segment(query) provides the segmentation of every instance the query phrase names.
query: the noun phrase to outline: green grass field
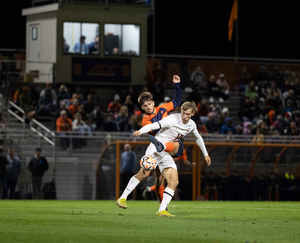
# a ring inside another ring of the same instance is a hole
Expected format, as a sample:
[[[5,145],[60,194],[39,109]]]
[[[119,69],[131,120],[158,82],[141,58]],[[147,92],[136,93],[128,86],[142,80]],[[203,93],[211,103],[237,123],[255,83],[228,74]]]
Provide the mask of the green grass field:
[[[147,242],[226,242],[230,243],[239,242],[273,243],[278,242],[300,242],[300,202],[238,202],[172,201],[169,207],[170,213],[175,214],[175,218],[165,218],[157,217],[156,213],[159,204],[155,201],[127,201],[128,209],[124,210],[117,207],[114,201],[33,201],[29,200],[15,201],[0,201],[0,243],[15,242]]]

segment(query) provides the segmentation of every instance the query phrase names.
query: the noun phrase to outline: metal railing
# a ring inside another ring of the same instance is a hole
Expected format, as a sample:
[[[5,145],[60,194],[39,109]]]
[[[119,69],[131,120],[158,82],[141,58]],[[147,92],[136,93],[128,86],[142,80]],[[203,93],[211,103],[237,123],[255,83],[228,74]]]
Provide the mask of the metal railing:
[[[55,133],[41,123],[37,121],[37,120],[33,118],[30,122],[30,128],[31,130],[39,135],[39,145],[40,143],[40,138],[42,138],[47,141],[47,142],[53,146],[55,145]],[[53,138],[48,138],[48,136],[50,136]],[[36,125],[37,127],[33,126]]]
[[[23,123],[23,129],[22,134],[23,132],[23,137],[24,139],[25,131],[25,124],[26,114],[24,110],[22,109],[17,105],[11,101],[9,101],[8,113]],[[22,115],[22,117],[16,113],[16,111],[20,112]],[[15,111],[12,110],[16,109],[15,110]]]

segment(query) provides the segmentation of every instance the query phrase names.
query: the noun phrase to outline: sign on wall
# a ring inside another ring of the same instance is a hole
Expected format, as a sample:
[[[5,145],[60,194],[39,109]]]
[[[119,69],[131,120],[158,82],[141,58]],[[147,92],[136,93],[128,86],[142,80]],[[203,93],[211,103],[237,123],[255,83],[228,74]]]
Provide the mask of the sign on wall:
[[[74,57],[72,59],[72,82],[101,82],[122,83],[130,83],[131,79],[131,59],[101,58]]]

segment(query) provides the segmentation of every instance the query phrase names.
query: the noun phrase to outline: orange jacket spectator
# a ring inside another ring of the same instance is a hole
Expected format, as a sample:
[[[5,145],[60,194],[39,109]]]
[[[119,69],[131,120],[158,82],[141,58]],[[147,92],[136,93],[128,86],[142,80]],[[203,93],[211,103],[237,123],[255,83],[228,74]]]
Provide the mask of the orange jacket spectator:
[[[78,99],[74,99],[72,104],[70,105],[68,109],[71,114],[72,114],[73,118],[75,118],[75,115],[78,111],[79,110]]]
[[[58,133],[59,132],[64,132],[71,131],[72,129],[72,121],[71,119],[67,117],[66,112],[67,111],[63,110],[61,111],[61,115],[56,121],[56,125]]]

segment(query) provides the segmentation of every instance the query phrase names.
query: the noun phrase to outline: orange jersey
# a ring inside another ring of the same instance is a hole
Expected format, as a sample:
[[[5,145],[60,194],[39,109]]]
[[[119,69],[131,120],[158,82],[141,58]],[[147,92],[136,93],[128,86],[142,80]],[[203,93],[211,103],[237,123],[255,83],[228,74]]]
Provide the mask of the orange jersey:
[[[187,160],[187,156],[186,151],[184,148],[182,155],[178,157],[174,158],[174,161],[185,160]]]
[[[174,109],[174,106],[172,101],[168,103],[166,103],[157,107],[154,107],[155,111],[154,114],[149,115],[145,114],[143,118],[142,125],[143,126],[157,122],[168,116],[168,112]],[[159,130],[158,128],[157,131],[156,129],[148,133],[154,136]]]

